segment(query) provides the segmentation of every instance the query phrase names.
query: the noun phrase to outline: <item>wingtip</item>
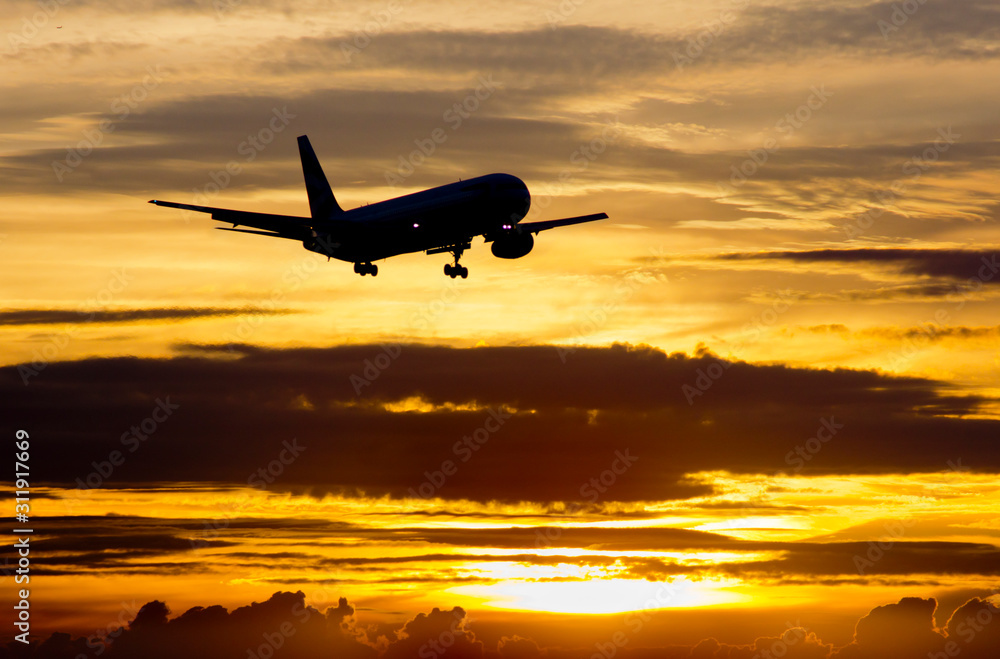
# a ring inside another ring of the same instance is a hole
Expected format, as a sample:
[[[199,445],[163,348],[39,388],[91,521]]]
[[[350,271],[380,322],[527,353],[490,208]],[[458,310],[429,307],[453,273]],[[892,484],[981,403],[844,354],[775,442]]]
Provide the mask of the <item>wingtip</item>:
[[[157,204],[157,200],[153,199],[154,200],[149,200],[148,203],[153,204]]]

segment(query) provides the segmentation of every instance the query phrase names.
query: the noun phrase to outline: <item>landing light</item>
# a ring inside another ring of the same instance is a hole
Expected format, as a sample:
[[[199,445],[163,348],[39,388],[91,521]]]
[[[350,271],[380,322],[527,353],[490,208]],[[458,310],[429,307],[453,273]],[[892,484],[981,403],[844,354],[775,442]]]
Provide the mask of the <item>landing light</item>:
[[[419,224],[418,223],[414,223],[413,226],[413,228],[419,228]]]

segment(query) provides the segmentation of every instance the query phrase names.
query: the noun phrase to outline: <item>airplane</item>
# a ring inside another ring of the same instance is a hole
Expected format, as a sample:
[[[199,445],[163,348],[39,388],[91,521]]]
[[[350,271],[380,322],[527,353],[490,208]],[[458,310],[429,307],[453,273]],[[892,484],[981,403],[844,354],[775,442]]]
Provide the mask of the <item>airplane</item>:
[[[465,180],[344,211],[336,200],[307,135],[297,137],[311,215],[307,217],[241,211],[155,200],[148,202],[156,205],[211,214],[213,220],[232,223],[233,227],[215,227],[218,229],[301,241],[306,249],[331,258],[353,263],[355,274],[377,276],[379,267],[372,262],[407,253],[452,254],[455,263],[445,265],[444,274],[452,278],[468,278],[468,268],[459,264],[460,259],[474,237],[482,235],[497,258],[514,259],[527,255],[534,246],[533,234],[557,227],[609,218],[606,213],[535,222],[521,222],[530,208],[530,194],[525,183],[513,175],[496,173]]]

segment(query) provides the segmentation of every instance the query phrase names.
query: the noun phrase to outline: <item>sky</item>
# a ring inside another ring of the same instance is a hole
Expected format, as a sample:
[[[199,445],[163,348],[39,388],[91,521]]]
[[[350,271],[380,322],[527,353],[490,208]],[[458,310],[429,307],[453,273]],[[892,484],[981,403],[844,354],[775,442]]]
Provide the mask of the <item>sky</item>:
[[[0,656],[433,657],[906,659],[931,656],[994,657],[1000,648],[1000,204],[1000,86],[1000,12],[993,2],[965,0],[814,3],[794,0],[677,2],[380,0],[372,2],[0,0],[0,405],[7,437],[25,430],[30,440],[31,649],[4,623]],[[496,259],[478,238],[463,258],[468,280],[441,276],[448,255],[409,254],[379,262],[379,277],[363,277],[290,241],[223,232],[207,216],[147,204],[152,199],[292,215],[309,214],[296,142],[307,134],[342,207],[352,208],[494,171],[517,175],[531,190],[530,222],[606,211],[610,219],[542,233],[524,259]],[[3,599],[20,597],[9,575]]]

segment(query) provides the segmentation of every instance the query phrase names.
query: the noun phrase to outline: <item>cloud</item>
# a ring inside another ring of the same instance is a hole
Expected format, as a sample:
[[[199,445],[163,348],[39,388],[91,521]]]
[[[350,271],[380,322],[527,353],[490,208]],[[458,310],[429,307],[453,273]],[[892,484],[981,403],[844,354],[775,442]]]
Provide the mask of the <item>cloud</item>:
[[[370,573],[383,573],[385,579],[404,569],[410,572],[402,581],[455,581],[462,564],[509,563],[531,566],[575,566],[592,568],[613,578],[668,582],[682,575],[704,578],[726,576],[764,583],[800,583],[811,578],[859,584],[882,580],[897,583],[915,574],[990,578],[1000,574],[1000,553],[995,546],[982,543],[923,541],[912,523],[889,520],[873,525],[878,542],[808,541],[796,542],[740,540],[720,534],[678,528],[628,528],[529,526],[458,529],[407,526],[407,513],[389,529],[370,524],[317,522],[294,517],[273,520],[236,516],[215,520],[119,516],[105,517],[46,517],[49,536],[39,541],[39,549],[51,557],[35,571],[45,575],[102,574],[168,574],[175,569],[223,574],[234,567],[275,570],[268,582],[283,583],[304,568],[335,575],[343,583]],[[671,559],[627,555],[652,548],[669,552],[726,552],[736,557],[708,563],[686,563]],[[390,543],[409,550],[396,556],[345,553],[332,558],[325,552],[328,547],[347,547],[359,539],[374,547]],[[246,543],[246,537],[274,537],[275,548],[264,555]],[[300,545],[294,552],[279,549],[283,542]],[[543,555],[535,553],[541,545],[555,553]],[[318,579],[298,576],[295,583],[307,583]],[[199,549],[221,550],[208,557]],[[472,577],[475,582],[488,583],[492,579]],[[431,575],[422,579],[414,576],[417,572]]]
[[[973,598],[954,611],[946,626],[949,647],[945,649],[953,652],[957,648],[967,659],[988,659],[995,657],[1000,646],[1000,604],[995,596],[991,598]]]
[[[573,642],[556,647],[541,646],[536,640],[517,634],[516,622],[507,622],[493,650],[475,635],[476,621],[461,607],[418,614],[400,626],[386,630],[377,642],[354,621],[354,607],[343,597],[324,612],[305,604],[304,592],[276,592],[266,601],[228,611],[220,606],[197,606],[174,618],[167,604],[156,599],[143,606],[128,625],[110,633],[105,643],[96,644],[111,659],[165,659],[172,657],[227,659],[266,656],[306,659],[332,656],[363,659],[397,659],[432,656],[448,659],[533,659],[537,658],[582,659],[593,656],[594,648],[573,647]],[[629,645],[630,636],[622,631],[606,643],[625,659],[655,656],[670,659],[751,659],[763,656],[779,656],[791,659],[914,659],[942,651],[950,641],[962,656],[978,659],[996,656],[1000,641],[992,623],[999,610],[976,597],[955,610],[945,630],[936,630],[933,623],[936,600],[911,597],[877,608],[858,621],[853,642],[841,648],[823,642],[815,631],[794,626],[777,635],[760,635],[749,645],[735,645],[708,638],[690,646],[676,645],[638,649]],[[28,649],[21,648],[17,656],[50,659],[70,659],[87,648],[86,641],[60,632]],[[961,623],[971,617],[980,621],[977,632],[962,632]],[[11,651],[0,649],[2,659],[15,656]]]
[[[0,368],[1,407],[48,440],[37,449],[52,482],[77,487],[120,487],[135,483],[212,482],[276,489],[513,501],[633,501],[687,498],[711,492],[710,485],[689,480],[687,474],[721,469],[737,473],[772,473],[792,469],[826,473],[938,472],[959,455],[976,454],[976,470],[1000,469],[996,421],[957,418],[978,413],[987,398],[945,390],[937,381],[842,369],[822,370],[724,361],[708,353],[693,357],[641,347],[577,348],[534,346],[466,349],[411,345],[362,345],[327,348],[271,350],[241,346],[205,347],[171,359],[108,358]],[[823,459],[806,463],[794,450],[815,434],[831,432],[837,437],[823,446]]]
[[[835,334],[845,338],[866,339],[899,342],[918,342],[924,344],[935,344],[945,341],[962,342],[989,341],[1000,338],[1000,326],[945,326],[929,321],[922,325],[906,327],[888,326],[875,326],[853,330],[842,324],[827,324],[796,328],[809,333],[822,335]]]
[[[877,607],[857,623],[854,640],[851,646],[836,655],[845,659],[855,655],[860,659],[906,659],[910,657],[924,657],[942,650],[945,638],[934,628],[934,614],[937,604],[935,600],[907,597],[897,603]]]
[[[332,650],[337,656],[372,659],[376,654],[373,648],[357,640],[362,635],[353,628],[350,619],[355,611],[342,598],[337,607],[329,607],[324,614],[305,603],[304,593],[276,592],[268,601],[238,608],[231,612],[220,606],[196,607],[173,619],[168,619],[169,610],[164,603],[155,600],[143,606],[132,622],[113,639],[108,655],[110,659],[140,657],[155,659],[181,656],[244,659],[248,656],[272,655],[301,658],[327,656]]]
[[[978,281],[979,285],[994,285],[1000,282],[999,249],[919,249],[897,248],[860,248],[856,249],[825,249],[801,251],[780,251],[749,253],[732,253],[720,255],[716,259],[726,261],[782,261],[811,264],[832,263],[874,265],[888,266],[904,274],[922,277],[933,277],[972,282]]]
[[[975,0],[927,0],[905,22],[905,38],[886,39],[876,25],[879,20],[891,21],[895,7],[891,1],[835,8],[811,4],[756,6],[729,12],[728,25],[716,20],[717,34],[697,45],[698,34],[707,30],[701,23],[689,31],[676,28],[668,33],[574,24],[525,30],[495,31],[451,30],[391,30],[378,35],[376,42],[359,56],[348,59],[342,50],[354,35],[335,34],[274,41],[260,45],[269,52],[276,71],[289,72],[323,67],[348,68],[398,68],[421,71],[496,72],[515,74],[517,78],[571,80],[582,87],[601,79],[609,81],[674,72],[679,73],[693,67],[742,66],[824,57],[884,57],[925,58],[931,51],[936,59],[987,59],[997,56],[991,44],[1000,34],[1000,16]]]
[[[24,309],[0,312],[0,327],[13,326],[93,323],[98,324],[111,324],[147,321],[180,320],[221,317],[240,315],[280,315],[296,312],[291,309],[269,309],[253,307],[241,308],[147,308],[107,310],[71,309]]]

